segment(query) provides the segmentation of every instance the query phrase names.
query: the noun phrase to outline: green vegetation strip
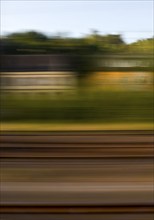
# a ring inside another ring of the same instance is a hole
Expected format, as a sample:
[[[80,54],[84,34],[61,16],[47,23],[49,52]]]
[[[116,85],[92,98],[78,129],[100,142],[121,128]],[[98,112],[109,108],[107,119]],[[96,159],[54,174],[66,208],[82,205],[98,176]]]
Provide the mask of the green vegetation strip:
[[[53,94],[39,95],[35,94],[23,95],[19,94],[9,95],[2,95],[1,100],[1,122],[4,124],[16,123],[35,124],[41,123],[50,124],[86,124],[122,124],[148,124],[153,122],[154,117],[153,106],[154,104],[152,91],[143,91],[145,92],[137,91],[103,91],[95,92],[79,91],[75,94],[61,94],[53,97]]]

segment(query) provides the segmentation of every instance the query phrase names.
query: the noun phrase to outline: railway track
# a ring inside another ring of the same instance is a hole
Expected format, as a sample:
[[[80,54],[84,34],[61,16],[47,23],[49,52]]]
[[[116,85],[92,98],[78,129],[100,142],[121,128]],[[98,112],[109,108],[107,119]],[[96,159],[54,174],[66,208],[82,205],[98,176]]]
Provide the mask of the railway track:
[[[16,135],[12,135],[4,134],[0,136],[1,142],[1,157],[6,158],[12,157],[29,158],[54,158],[54,157],[76,158],[115,157],[153,157],[154,151],[154,143],[153,134],[128,134],[113,134],[111,133],[107,134],[103,133],[93,134],[69,134],[63,134],[51,134],[46,135],[42,134],[38,135],[22,135],[24,134]]]
[[[154,164],[153,166],[154,146],[153,131],[129,131],[117,132],[111,131],[109,132],[68,132],[36,133],[10,132],[1,134],[0,138],[1,140],[1,205],[0,211],[2,220],[17,220],[22,219],[27,220],[47,220],[52,219],[57,220],[61,219],[66,220],[87,220],[125,220],[153,220],[154,215],[153,178]]]

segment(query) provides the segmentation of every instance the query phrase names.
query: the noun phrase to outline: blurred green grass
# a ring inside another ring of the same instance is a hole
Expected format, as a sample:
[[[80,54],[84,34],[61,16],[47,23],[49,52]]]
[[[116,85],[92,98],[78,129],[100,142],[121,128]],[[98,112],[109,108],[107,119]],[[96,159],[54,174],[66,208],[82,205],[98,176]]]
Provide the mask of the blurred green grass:
[[[80,91],[79,93],[73,94],[61,94],[57,95],[49,94],[23,94],[25,95],[17,94],[2,94],[1,99],[1,122],[36,122],[71,123],[128,123],[134,123],[138,122],[145,123],[149,123],[153,122],[154,116],[153,107],[154,103],[153,98],[153,91],[86,91]]]

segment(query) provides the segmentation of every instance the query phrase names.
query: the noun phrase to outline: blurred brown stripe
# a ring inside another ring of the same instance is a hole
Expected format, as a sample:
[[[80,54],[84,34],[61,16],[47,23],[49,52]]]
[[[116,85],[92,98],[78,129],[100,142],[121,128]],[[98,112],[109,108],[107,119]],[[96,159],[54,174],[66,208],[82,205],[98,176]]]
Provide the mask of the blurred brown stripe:
[[[138,205],[132,206],[44,206],[46,205],[40,206],[12,206],[6,205],[0,207],[0,212],[5,214],[7,213],[8,214],[13,213],[11,214],[24,213],[47,213],[60,214],[79,213],[77,214],[82,213],[98,214],[109,213],[154,213],[154,207],[152,206],[136,206]]]
[[[37,144],[42,143],[42,144],[49,143],[56,144],[60,143],[71,144],[100,144],[98,143],[102,144],[113,143],[113,144],[118,143],[143,143],[154,143],[154,136],[152,135],[121,135],[123,136],[115,135],[104,135],[104,134],[100,136],[94,135],[91,134],[90,136],[86,135],[82,136],[78,135],[73,135],[69,136],[61,135],[56,136],[52,135],[48,136],[26,136],[22,135],[18,136],[13,136],[15,135],[9,136],[1,135],[0,138],[1,143],[39,143]]]
[[[81,158],[88,157],[92,158],[99,157],[147,157],[152,157],[154,152],[154,148],[152,147],[148,147],[148,146],[144,148],[123,147],[123,148],[116,147],[110,148],[112,147],[107,147],[97,148],[95,145],[93,148],[83,147],[71,147],[73,148],[66,147],[58,148],[60,147],[47,148],[43,145],[42,148],[26,148],[28,147],[22,148],[18,147],[10,148],[9,147],[5,148],[1,148],[1,158],[12,157],[18,157],[22,158],[24,157],[29,158],[33,157],[48,158],[65,158],[69,157],[74,158],[72,157]]]

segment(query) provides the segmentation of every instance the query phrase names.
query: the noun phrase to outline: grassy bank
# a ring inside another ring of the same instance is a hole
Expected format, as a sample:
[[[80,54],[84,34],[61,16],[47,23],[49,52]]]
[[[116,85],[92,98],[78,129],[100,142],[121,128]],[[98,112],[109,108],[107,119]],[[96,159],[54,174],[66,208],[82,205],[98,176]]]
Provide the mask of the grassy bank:
[[[153,104],[154,106],[153,97],[153,93],[150,91],[143,92],[139,91],[99,91],[87,92],[85,91],[74,95],[61,95],[57,96],[49,95],[22,95],[18,94],[14,95],[2,95],[1,100],[1,119],[2,123],[49,123],[47,122],[53,123],[95,123],[99,124],[106,123],[151,123],[153,120]]]

